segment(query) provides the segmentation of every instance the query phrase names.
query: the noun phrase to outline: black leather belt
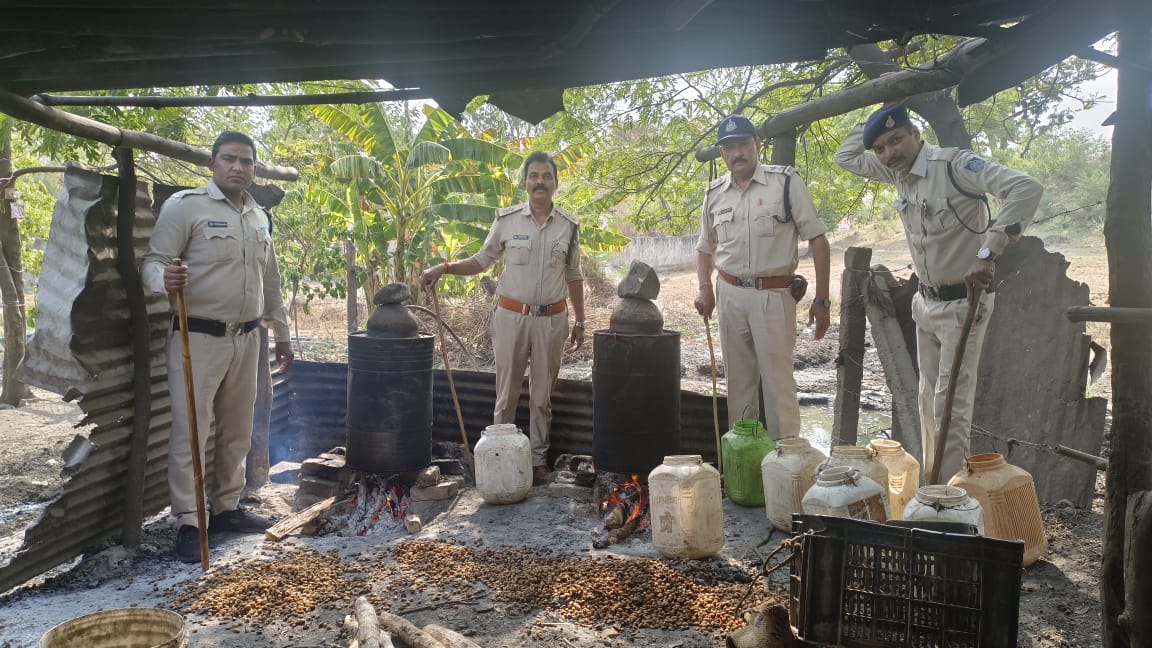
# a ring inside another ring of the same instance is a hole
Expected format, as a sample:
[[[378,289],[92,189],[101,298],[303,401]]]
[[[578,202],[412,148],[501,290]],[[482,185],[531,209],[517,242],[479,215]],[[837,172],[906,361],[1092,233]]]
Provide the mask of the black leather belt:
[[[201,318],[187,317],[188,332],[206,334],[218,337],[223,337],[227,335],[239,335],[247,333],[255,329],[261,323],[259,318],[250,321],[238,323],[229,323]],[[174,318],[172,327],[174,331],[180,330],[179,323],[179,318]]]
[[[967,285],[963,283],[946,285],[938,287],[934,287],[920,282],[918,287],[918,291],[924,298],[936,301],[953,301],[967,298]],[[989,285],[985,290],[986,293],[993,293],[994,289],[993,285]]]

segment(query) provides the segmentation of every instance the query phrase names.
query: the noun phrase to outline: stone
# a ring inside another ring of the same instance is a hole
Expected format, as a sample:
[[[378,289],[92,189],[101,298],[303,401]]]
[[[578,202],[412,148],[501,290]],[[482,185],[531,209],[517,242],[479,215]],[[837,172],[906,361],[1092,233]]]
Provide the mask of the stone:
[[[593,493],[592,488],[578,485],[573,481],[563,480],[553,480],[547,487],[546,494],[550,497],[565,497],[573,500],[584,501],[591,501]]]
[[[465,472],[463,464],[458,460],[453,458],[433,459],[433,465],[439,469],[441,475],[463,475]]]
[[[301,467],[301,463],[286,461],[281,461],[271,467],[269,471],[269,480],[274,483],[287,484],[296,484],[299,478]]]
[[[422,524],[419,516],[414,514],[407,514],[404,519],[405,529],[411,534],[419,533],[422,529]]]
[[[318,476],[335,481],[339,479],[339,472],[345,466],[345,462],[343,458],[332,455],[324,456],[306,459],[300,466],[300,475]]]
[[[658,297],[660,290],[660,281],[652,267],[642,261],[634,260],[631,265],[628,273],[618,286],[618,296],[622,298],[633,298],[651,300]]]
[[[383,305],[402,304],[410,299],[411,293],[409,286],[403,283],[390,283],[381,288],[373,297],[373,303],[378,306]]]
[[[366,325],[368,337],[401,338],[415,337],[419,331],[419,323],[402,304],[385,304],[377,307],[370,316]]]
[[[609,332],[625,335],[633,334],[646,335],[658,335],[663,329],[663,317],[657,305],[649,300],[625,297],[611,314]]]

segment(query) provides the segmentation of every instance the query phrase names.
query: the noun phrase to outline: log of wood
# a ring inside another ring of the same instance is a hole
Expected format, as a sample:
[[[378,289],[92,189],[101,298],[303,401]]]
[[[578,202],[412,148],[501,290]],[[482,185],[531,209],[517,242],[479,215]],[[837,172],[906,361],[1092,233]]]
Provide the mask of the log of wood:
[[[436,624],[428,624],[424,626],[423,631],[427,634],[438,640],[446,648],[483,648],[479,645],[458,632]]]
[[[278,522],[264,532],[267,540],[275,542],[303,529],[307,525],[315,521],[320,515],[334,504],[337,498],[333,496],[315,503],[297,512]]]
[[[363,595],[355,600],[354,609],[357,627],[355,639],[360,648],[394,648],[390,636],[380,630],[378,617],[375,609]]]
[[[416,626],[402,617],[385,611],[378,614],[378,619],[381,626],[390,633],[396,636],[411,648],[447,648],[439,640],[424,632]]]

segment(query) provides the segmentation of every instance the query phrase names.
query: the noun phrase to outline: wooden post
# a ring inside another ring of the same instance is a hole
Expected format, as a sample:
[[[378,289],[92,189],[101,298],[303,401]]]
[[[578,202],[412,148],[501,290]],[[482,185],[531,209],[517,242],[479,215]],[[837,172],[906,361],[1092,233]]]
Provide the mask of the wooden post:
[[[133,381],[133,409],[132,432],[126,470],[124,499],[125,507],[121,530],[121,543],[129,549],[139,545],[143,521],[143,496],[149,435],[151,426],[151,344],[147,308],[135,253],[134,233],[137,185],[132,149],[119,148],[114,151],[118,166],[118,194],[116,239],[117,261],[116,266],[127,299],[132,345]]]
[[[254,409],[253,424],[250,449],[246,459],[246,486],[250,489],[255,489],[267,484],[270,470],[269,442],[270,438],[270,424],[273,393],[269,355],[269,334],[267,328],[262,325],[257,327],[260,337],[261,360],[257,370],[257,391]]]
[[[348,333],[355,333],[358,327],[357,297],[358,291],[358,284],[356,276],[356,246],[354,240],[350,238],[345,241],[346,271],[347,293],[346,303],[347,317],[347,327]]]
[[[869,279],[869,269],[872,252],[870,248],[850,247],[845,253],[845,261],[841,284],[839,350],[837,361],[837,391],[835,401],[833,431],[833,445],[856,445],[858,437],[860,394],[862,383],[867,319],[864,296],[864,285]]]
[[[890,285],[895,281],[888,270],[882,265],[872,266],[873,277],[866,285],[866,310],[874,342],[884,370],[886,382],[893,397],[893,421],[902,432],[902,438],[898,439],[907,451],[923,463],[923,448],[920,430],[918,399],[918,374],[915,360],[909,350],[898,318],[890,291]]]
[[[1146,360],[1152,351],[1152,328],[1144,324],[1115,322],[1112,326],[1112,353],[1113,419],[1110,457],[1106,478],[1104,541],[1100,584],[1103,622],[1103,645],[1107,648],[1123,648],[1152,645],[1152,578],[1152,553],[1147,550],[1152,535],[1146,493],[1152,489],[1152,398],[1152,369]],[[1152,150],[1147,146],[1152,113],[1147,97],[1152,96],[1152,5],[1132,2],[1117,5],[1119,71],[1116,120],[1113,132],[1109,190],[1106,209],[1105,238],[1109,261],[1109,303],[1114,308],[1152,308]]]
[[[0,195],[0,296],[3,302],[3,327],[4,347],[2,389],[0,393],[0,402],[17,407],[26,393],[26,387],[16,379],[16,370],[24,355],[26,331],[26,317],[23,284],[23,272],[19,220],[11,218],[13,201],[5,200]],[[0,177],[11,177],[13,170],[11,164],[11,145],[7,144],[0,152]],[[15,188],[11,184],[1,186]]]

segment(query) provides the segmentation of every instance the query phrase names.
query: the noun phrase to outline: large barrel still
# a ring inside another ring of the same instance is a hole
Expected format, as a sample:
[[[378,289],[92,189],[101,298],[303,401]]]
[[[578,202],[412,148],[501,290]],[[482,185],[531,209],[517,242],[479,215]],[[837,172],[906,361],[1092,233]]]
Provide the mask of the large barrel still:
[[[659,295],[659,280],[651,267],[636,260],[618,287],[620,302],[612,314],[609,329],[594,332],[593,387],[593,460],[596,470],[627,475],[635,474],[643,479],[669,455],[678,454],[680,442],[680,333],[663,329],[663,316],[652,300]]]
[[[346,427],[346,466],[360,471],[378,474],[390,474],[417,471],[432,464],[431,452],[434,336],[417,333],[417,322],[407,312],[401,303],[408,295],[408,286],[401,284],[390,284],[379,291],[373,301],[379,305],[369,319],[367,331],[348,335],[348,396]]]

